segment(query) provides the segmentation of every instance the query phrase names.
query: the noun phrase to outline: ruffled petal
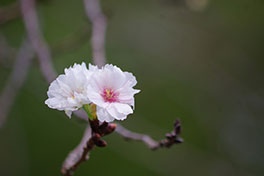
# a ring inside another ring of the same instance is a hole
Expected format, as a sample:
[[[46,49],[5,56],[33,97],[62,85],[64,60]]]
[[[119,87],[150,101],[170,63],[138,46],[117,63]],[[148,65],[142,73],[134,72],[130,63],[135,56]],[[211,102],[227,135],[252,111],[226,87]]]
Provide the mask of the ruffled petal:
[[[111,104],[106,108],[109,114],[114,117],[114,118],[118,120],[122,120],[126,119],[127,115],[133,113],[133,111],[130,106],[126,104],[117,103],[113,103]]]
[[[66,110],[65,113],[69,118],[71,118],[72,112],[73,111]]]
[[[99,121],[104,122],[104,121],[106,122],[110,122],[114,121],[114,117],[109,114],[106,110],[107,109],[103,108],[97,106],[97,110],[96,114]]]

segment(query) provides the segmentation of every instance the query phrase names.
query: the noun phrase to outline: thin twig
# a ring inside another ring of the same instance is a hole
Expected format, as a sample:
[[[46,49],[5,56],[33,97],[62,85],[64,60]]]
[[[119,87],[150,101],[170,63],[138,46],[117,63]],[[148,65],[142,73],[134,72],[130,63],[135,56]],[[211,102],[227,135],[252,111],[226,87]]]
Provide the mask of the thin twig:
[[[16,57],[16,60],[13,66],[12,72],[1,94],[0,99],[0,126],[2,126],[5,121],[9,111],[14,102],[16,96],[19,90],[23,85],[26,79],[27,73],[32,62],[30,61],[33,59],[34,53],[27,39],[25,39],[22,44]]]
[[[176,119],[175,123],[174,124],[174,128],[172,132],[166,134],[166,139],[160,140],[161,141],[156,141],[149,136],[145,134],[136,133],[131,131],[130,131],[119,124],[118,124],[116,129],[115,131],[126,139],[129,140],[133,140],[140,141],[146,144],[151,150],[155,150],[164,147],[168,148],[170,147],[174,144],[182,143],[183,141],[183,139],[179,137],[179,136],[181,132],[181,123],[179,119]]]
[[[101,67],[106,63],[105,52],[105,36],[106,32],[107,22],[106,18],[103,13],[100,6],[100,0],[84,0],[85,7],[86,13],[92,24],[92,36],[91,40],[92,44],[93,58],[94,64],[100,67]]]
[[[141,134],[139,133],[133,132],[123,127],[122,125],[118,124],[116,130],[115,129],[116,133],[117,133],[126,139],[131,140],[141,141],[147,145],[150,149],[155,148],[158,144],[158,142],[153,139],[149,136],[145,134]]]
[[[44,39],[42,35],[41,31],[39,27],[38,19],[37,15],[36,8],[35,0],[20,0],[21,4],[21,10],[24,22],[28,36],[37,55],[39,59],[40,63],[41,70],[45,78],[49,83],[53,81],[56,77],[57,73],[55,71],[51,62],[51,56],[49,48]]]

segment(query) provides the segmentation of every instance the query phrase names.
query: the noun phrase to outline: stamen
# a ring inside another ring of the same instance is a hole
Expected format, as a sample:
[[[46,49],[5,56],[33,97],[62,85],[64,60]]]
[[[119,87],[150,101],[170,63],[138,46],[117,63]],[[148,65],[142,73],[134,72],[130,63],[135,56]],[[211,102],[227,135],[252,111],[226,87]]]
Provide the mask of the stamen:
[[[105,102],[116,102],[118,97],[118,93],[116,93],[112,90],[114,89],[104,89],[103,93],[102,94],[103,99],[104,97]]]

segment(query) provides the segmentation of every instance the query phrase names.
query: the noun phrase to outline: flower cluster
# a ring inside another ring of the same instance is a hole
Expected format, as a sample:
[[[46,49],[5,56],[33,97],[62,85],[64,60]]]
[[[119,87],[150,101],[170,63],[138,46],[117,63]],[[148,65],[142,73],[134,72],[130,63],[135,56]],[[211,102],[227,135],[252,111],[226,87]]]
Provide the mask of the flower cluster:
[[[140,90],[133,89],[137,82],[135,77],[130,72],[124,72],[119,68],[110,64],[106,65],[100,69],[96,66],[89,64],[89,68],[87,70],[86,63],[76,64],[71,67],[64,70],[65,74],[59,75],[57,79],[52,82],[47,93],[49,98],[44,102],[51,108],[60,110],[64,110],[67,115],[71,117],[72,112],[84,107],[84,108],[91,107],[95,105],[96,109],[95,113],[98,119],[102,122],[110,122],[114,120],[124,120],[129,114],[133,113],[132,106],[134,109],[134,94],[140,92]]]

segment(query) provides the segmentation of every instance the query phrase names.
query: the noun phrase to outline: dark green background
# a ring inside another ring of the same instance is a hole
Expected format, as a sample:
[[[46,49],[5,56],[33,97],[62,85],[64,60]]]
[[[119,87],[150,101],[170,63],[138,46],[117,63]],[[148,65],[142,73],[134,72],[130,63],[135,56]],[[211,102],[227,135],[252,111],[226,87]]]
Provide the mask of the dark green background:
[[[212,176],[232,175],[243,176],[264,175],[264,130],[263,126],[264,102],[263,62],[264,50],[264,0],[210,0],[205,10],[195,11],[180,0],[102,0],[102,5],[104,12],[108,18],[108,25],[106,43],[107,62],[117,65],[126,71],[134,72],[138,81],[136,88],[143,90],[136,97],[136,111],[125,121],[121,123],[126,127],[137,132],[148,133],[156,139],[162,139],[165,133],[171,130],[174,119],[179,116],[182,121],[184,144],[174,146],[170,149],[151,151],[142,143],[124,141],[119,135],[115,134],[105,137],[109,145],[105,148],[96,148],[91,154],[91,159],[80,167],[75,175],[113,175],[118,176],[131,175],[170,175],[187,176],[191,175]],[[5,125],[0,131],[0,176],[52,176],[60,175],[60,167],[68,152],[79,143],[85,125],[80,123],[74,117],[71,121],[63,112],[49,109],[44,103],[48,86],[40,72],[37,60],[35,58],[27,80],[18,96]],[[57,71],[62,74],[64,68],[83,61],[87,63],[91,62],[91,55],[90,34],[91,26],[84,12],[83,2],[79,0],[43,0],[38,2],[38,13],[43,33],[52,50],[53,62]],[[12,47],[18,48],[25,36],[25,32],[22,20],[18,18],[0,26],[0,32],[5,36]],[[0,88],[2,89],[12,68],[0,64]],[[62,50],[64,42],[80,37],[68,50]],[[7,6],[14,1],[1,0],[1,7]],[[5,62],[10,64],[14,60],[9,60]]]

